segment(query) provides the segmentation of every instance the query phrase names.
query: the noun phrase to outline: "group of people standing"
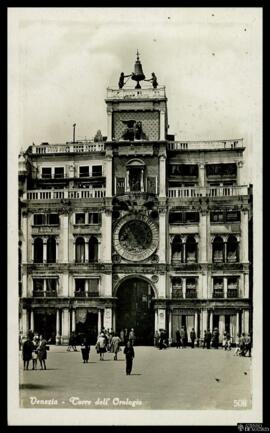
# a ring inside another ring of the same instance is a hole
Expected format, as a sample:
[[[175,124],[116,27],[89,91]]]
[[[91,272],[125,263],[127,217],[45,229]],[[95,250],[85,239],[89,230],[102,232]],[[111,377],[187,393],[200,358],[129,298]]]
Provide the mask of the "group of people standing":
[[[46,370],[46,366],[47,352],[48,348],[46,339],[41,335],[35,335],[30,331],[25,342],[23,343],[22,348],[22,354],[24,366],[24,370],[28,370],[30,361],[32,360],[32,370],[37,370],[37,361],[39,360],[41,370]]]
[[[186,328],[183,325],[180,330],[178,328],[176,331],[176,348],[186,348],[188,343],[188,336]],[[193,327],[190,333],[191,347],[194,348],[196,338],[196,334],[194,329]]]

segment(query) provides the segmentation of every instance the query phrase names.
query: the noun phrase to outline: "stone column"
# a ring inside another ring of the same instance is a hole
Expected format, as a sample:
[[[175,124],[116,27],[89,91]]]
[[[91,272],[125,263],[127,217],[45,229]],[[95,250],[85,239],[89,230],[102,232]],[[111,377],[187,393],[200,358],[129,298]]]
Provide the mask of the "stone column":
[[[27,297],[28,293],[27,295],[28,290],[27,289],[28,287],[27,280],[28,282],[27,275],[28,274],[24,273],[22,275],[22,297]]]
[[[103,274],[102,277],[103,293],[105,297],[111,297],[112,295],[112,276],[109,272],[108,274]]]
[[[226,264],[227,260],[227,240],[225,240],[224,243],[224,261]]]
[[[161,298],[165,298],[166,296],[166,275],[164,274],[162,274],[159,276],[159,280],[157,284],[158,288],[158,297]]]
[[[56,263],[60,262],[59,261],[59,241],[57,238],[56,243]]]
[[[102,217],[102,231],[103,251],[103,261],[106,263],[111,263],[111,255],[112,235],[112,217],[111,212],[109,209],[105,209],[105,212],[103,212]]]
[[[89,239],[88,237],[84,237],[85,245],[85,263],[88,263],[89,261]]]
[[[200,263],[207,263],[207,252],[208,248],[207,239],[207,228],[208,230],[207,223],[207,213],[203,211],[203,212],[200,213],[199,234],[199,259]]]
[[[186,297],[186,279],[184,276],[182,279],[182,287],[183,299],[187,298]]]
[[[76,316],[75,309],[72,309],[72,313],[71,311],[72,317],[72,321],[71,319],[72,327],[72,332],[75,332],[76,326]]]
[[[222,341],[224,332],[225,330],[225,317],[224,315],[220,315],[219,318],[219,333],[221,341]]]
[[[142,167],[141,171],[141,175],[140,184],[141,192],[144,192],[144,170]]]
[[[183,251],[183,263],[186,263],[186,239],[184,239],[186,238],[182,239]]]
[[[69,218],[68,213],[67,213],[60,215],[60,226],[61,232],[62,250],[62,262],[64,263],[68,263],[69,259],[69,232]]]
[[[196,335],[196,339],[197,338],[199,337],[198,332],[198,312],[195,311],[194,326],[195,331]]]
[[[69,295],[74,296],[74,291],[71,295],[69,292],[69,274],[67,272],[63,272],[62,277],[62,296],[68,297]]]
[[[102,261],[101,260],[101,244],[102,246],[101,240],[102,239],[98,238],[98,262]]]
[[[47,238],[44,237],[43,240],[43,263],[47,263]]]
[[[110,155],[106,155],[106,197],[112,197],[112,156]]]
[[[209,311],[209,327],[211,334],[213,330],[213,312],[211,311]]]
[[[159,218],[159,263],[166,263],[166,250],[167,252],[166,243],[167,233],[166,214],[166,209],[160,209]]]
[[[228,283],[228,279],[229,278],[225,277],[224,276],[223,281],[224,297],[225,298],[227,298],[227,291]]]
[[[104,326],[107,330],[107,328],[111,329],[112,327],[112,308],[110,307],[106,307],[104,313]]]
[[[107,109],[107,141],[111,141],[112,139],[112,111]]]
[[[241,235],[240,246],[241,262],[244,263],[248,263],[249,261],[248,256],[249,258],[248,249],[248,210],[245,210],[241,211]]]
[[[158,312],[156,308],[155,311],[155,332],[158,331],[159,328],[158,323]]]
[[[60,311],[57,307],[56,312],[56,345],[60,345],[61,344],[60,327]]]
[[[199,184],[200,187],[204,187],[205,185],[205,165],[201,163],[198,166]]]
[[[202,332],[202,336],[203,338],[204,331],[207,330],[207,310],[202,310],[201,316],[202,320],[202,324],[201,328]]]
[[[98,309],[98,336],[101,332],[102,326],[101,314],[101,311],[102,310]]]
[[[173,339],[172,332],[172,313],[170,309],[169,312],[169,324],[168,335],[169,345],[171,345]]]
[[[245,332],[243,333],[248,334],[250,332],[249,325],[249,310],[244,310],[242,314],[242,332]]]
[[[113,316],[112,325],[113,332],[117,331],[116,330],[116,312],[113,308],[112,313],[112,318]]]
[[[30,311],[30,331],[31,329],[34,333],[34,312],[32,308]]]
[[[22,244],[21,248],[22,256],[22,264],[26,264],[28,261],[27,247],[28,239],[28,228],[27,213],[22,213],[22,222],[21,226],[22,236]],[[32,261],[34,257],[32,253]]]
[[[28,312],[27,310],[23,308],[22,311],[22,327],[23,337],[27,337],[27,336],[29,329],[29,321]]]
[[[166,197],[166,157],[165,155],[161,155],[159,158],[159,197],[164,198]]]
[[[245,298],[249,298],[249,275],[248,273],[244,273],[244,284],[243,297]]]
[[[126,191],[124,192],[128,192],[130,191],[129,178],[129,168],[127,168],[126,171]]]
[[[208,278],[206,270],[201,274],[201,293],[198,295],[201,295],[202,298],[207,299],[208,297],[208,287],[207,282]]]
[[[243,161],[239,161],[237,165],[237,182],[238,186],[244,185],[243,184],[243,165],[244,165]]]
[[[159,329],[165,329],[166,331],[166,309],[164,308],[158,308],[158,323]]]
[[[63,308],[62,313],[62,344],[68,344],[70,335],[70,313],[68,308]]]
[[[240,335],[240,314],[238,311],[236,314],[236,337],[239,333]]]

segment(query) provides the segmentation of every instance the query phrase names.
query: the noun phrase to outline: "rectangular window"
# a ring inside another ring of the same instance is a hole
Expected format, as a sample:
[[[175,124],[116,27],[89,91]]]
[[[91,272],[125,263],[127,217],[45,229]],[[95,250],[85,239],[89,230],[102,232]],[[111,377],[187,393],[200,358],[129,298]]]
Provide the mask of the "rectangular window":
[[[172,164],[170,165],[169,166],[169,175],[172,176],[188,177],[191,176],[198,177],[198,165],[196,164]]]
[[[44,214],[34,214],[34,225],[45,225],[46,223],[46,215]]]
[[[93,297],[94,296],[98,296],[99,294],[99,279],[95,278],[91,279],[88,280],[88,295]]]
[[[223,164],[207,164],[206,167],[206,172],[207,176],[236,176],[237,172],[237,168],[235,163],[225,163]]]
[[[47,279],[46,282],[46,291],[49,292],[56,292],[56,282],[57,282],[56,278],[50,278],[52,279]]]
[[[89,213],[88,216],[88,220],[89,224],[99,224],[100,222],[100,214],[98,213]]]
[[[210,222],[214,222],[218,223],[219,222],[223,222],[225,221],[224,214],[223,212],[211,212],[210,215]]]
[[[80,166],[79,169],[79,175],[80,179],[82,177],[89,177],[89,166]]]
[[[33,288],[34,292],[43,292],[43,284],[44,280],[42,279],[33,279]]]
[[[64,167],[55,167],[54,170],[54,177],[57,178],[64,178]]]
[[[45,179],[50,179],[52,176],[52,171],[51,167],[42,167],[42,178]]]
[[[85,214],[83,213],[76,213],[75,216],[75,224],[85,224]]]
[[[97,177],[102,176],[102,165],[95,165],[97,166],[92,166],[92,175],[93,177]]]
[[[194,224],[199,222],[199,213],[197,212],[171,212],[169,215],[169,223],[172,224],[181,224],[185,223],[190,224]]]
[[[47,215],[48,225],[59,225],[59,215],[55,213],[52,213]]]
[[[81,278],[79,279],[75,279],[75,296],[81,297],[85,296],[85,279],[81,279]]]
[[[119,195],[124,194],[125,190],[125,178],[117,177],[116,180],[116,194]]]
[[[240,213],[239,211],[233,212],[232,211],[228,211],[226,215],[226,218],[227,222],[240,222]]]

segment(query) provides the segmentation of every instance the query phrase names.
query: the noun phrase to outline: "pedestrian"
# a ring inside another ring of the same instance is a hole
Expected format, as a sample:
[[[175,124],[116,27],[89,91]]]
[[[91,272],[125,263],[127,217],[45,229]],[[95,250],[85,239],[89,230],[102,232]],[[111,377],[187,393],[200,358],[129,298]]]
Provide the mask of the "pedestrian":
[[[164,331],[165,330],[161,329],[159,331],[160,336],[159,339],[159,350],[163,350],[161,349],[165,348],[165,343],[164,345],[165,340],[165,336]]]
[[[212,339],[212,335],[209,329],[208,329],[206,333],[206,341],[207,349],[210,349],[211,339]]]
[[[121,329],[120,334],[121,344],[123,345],[125,341],[124,336],[124,331],[125,330]]]
[[[39,369],[44,370],[42,369],[46,370],[46,362],[45,362],[47,358],[47,342],[40,334],[39,344],[37,350],[38,357],[40,364],[41,368]]]
[[[216,349],[218,349],[219,341],[219,333],[218,328],[214,328],[213,333],[212,342],[212,346]]]
[[[32,369],[35,370],[37,369],[38,350],[39,341],[39,338],[36,334],[33,339],[33,343],[32,360]]]
[[[196,338],[196,334],[194,329],[193,327],[190,333],[191,347],[192,348],[194,348],[194,343]]]
[[[136,337],[135,338],[135,333],[133,328],[131,328],[129,335],[129,341],[131,342],[132,346],[134,346]]]
[[[126,357],[126,375],[130,375],[132,370],[133,360],[135,356],[133,345],[132,345],[130,340],[128,340],[126,345],[124,349],[124,353]]]
[[[186,333],[183,325],[180,330],[180,334],[181,344],[184,349],[186,346]]]
[[[83,363],[88,363],[89,359],[90,345],[87,340],[88,339],[84,338],[81,345],[81,351],[82,355]]]
[[[179,329],[177,329],[176,332],[176,348],[180,348],[181,346],[181,338]]]
[[[225,351],[226,349],[227,335],[227,333],[228,332],[224,331],[222,341],[222,346],[224,349]]]
[[[126,345],[128,340],[129,332],[128,334],[128,330],[126,327],[124,330],[124,343],[126,347]]]
[[[100,356],[100,360],[104,360],[104,354],[106,351],[106,341],[105,334],[102,332],[98,338],[97,341],[96,346],[97,354],[98,352]]]
[[[111,348],[112,346],[112,351],[114,354],[114,360],[117,360],[117,355],[120,350],[121,350],[120,346],[121,342],[121,338],[119,336],[115,335],[112,337]]]
[[[206,346],[207,348],[207,332],[208,331],[204,330],[203,343],[203,350]]]
[[[239,340],[239,347],[240,351],[239,352],[239,356],[245,356],[245,333],[242,333],[242,334]]]
[[[158,330],[156,330],[154,336],[154,346],[157,347],[158,347],[159,343],[160,334]]]
[[[22,350],[22,354],[24,366],[24,370],[28,370],[29,365],[29,361],[32,359],[32,353],[34,348],[33,343],[31,339],[29,333],[26,340],[23,344]]]
[[[67,350],[67,351],[71,351],[72,348],[74,350],[72,351],[77,351],[76,342],[76,338],[74,332],[72,332],[69,338],[69,344]]]
[[[251,357],[251,338],[250,334],[247,334],[246,338],[245,336],[245,356],[248,352],[248,357]]]
[[[229,350],[230,352],[231,348],[231,337],[229,333],[227,332],[226,336],[225,349],[225,350]]]

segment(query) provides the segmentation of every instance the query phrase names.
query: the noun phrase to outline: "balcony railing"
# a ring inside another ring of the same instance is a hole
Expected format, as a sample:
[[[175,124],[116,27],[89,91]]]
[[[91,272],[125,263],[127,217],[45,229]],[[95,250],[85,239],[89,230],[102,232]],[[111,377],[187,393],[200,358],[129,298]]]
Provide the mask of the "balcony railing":
[[[161,86],[155,89],[151,87],[147,88],[143,88],[139,89],[131,88],[126,87],[121,89],[117,88],[115,89],[111,88],[107,88],[107,99],[155,99],[166,98],[165,87],[166,86]]]
[[[27,191],[23,196],[23,200],[48,200],[71,199],[82,199],[101,198],[105,197],[105,188],[94,188],[92,189],[75,189],[69,190],[65,189],[61,190],[37,190]]]
[[[220,140],[198,141],[176,141],[168,143],[168,150],[172,151],[187,150],[220,150],[229,149],[244,148],[243,139],[224,140]]]
[[[43,155],[43,154],[66,153],[79,153],[104,152],[104,142],[85,141],[81,141],[81,142],[61,144],[45,144],[47,145],[42,144],[37,146],[34,145],[30,146],[29,151],[33,154],[39,154]]]
[[[238,290],[239,289],[228,289],[227,292],[227,298],[235,298],[239,297]]]
[[[177,289],[173,288],[172,291],[172,298],[183,298],[183,292],[181,288]]]
[[[168,198],[185,198],[206,197],[224,197],[243,196],[248,195],[248,186],[223,186],[218,187],[168,187]]]
[[[87,292],[82,291],[78,292],[75,292],[75,297],[78,298],[88,298],[99,297],[99,292]]]
[[[224,290],[222,289],[217,289],[213,291],[213,298],[224,298]]]
[[[186,296],[184,297],[189,298],[197,298],[197,290],[195,289],[186,289]]]
[[[33,291],[33,297],[38,297],[42,298],[47,297],[57,297],[57,292],[55,291]]]

